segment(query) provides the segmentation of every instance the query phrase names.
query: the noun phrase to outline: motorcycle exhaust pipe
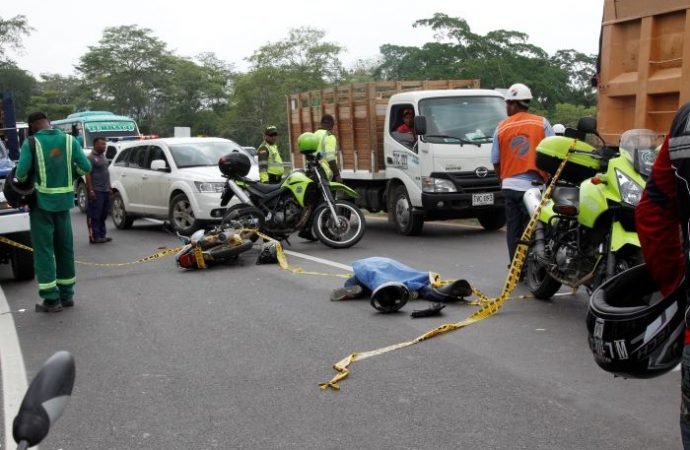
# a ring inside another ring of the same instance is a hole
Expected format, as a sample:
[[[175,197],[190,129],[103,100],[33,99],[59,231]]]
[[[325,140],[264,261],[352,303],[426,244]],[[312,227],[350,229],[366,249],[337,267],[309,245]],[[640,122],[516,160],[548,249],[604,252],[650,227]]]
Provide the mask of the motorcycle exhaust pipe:
[[[534,216],[542,200],[542,191],[538,188],[531,188],[524,193],[523,198],[523,203],[530,217]],[[533,250],[538,258],[545,258],[545,249],[544,226],[542,222],[538,221],[534,231],[533,246]]]

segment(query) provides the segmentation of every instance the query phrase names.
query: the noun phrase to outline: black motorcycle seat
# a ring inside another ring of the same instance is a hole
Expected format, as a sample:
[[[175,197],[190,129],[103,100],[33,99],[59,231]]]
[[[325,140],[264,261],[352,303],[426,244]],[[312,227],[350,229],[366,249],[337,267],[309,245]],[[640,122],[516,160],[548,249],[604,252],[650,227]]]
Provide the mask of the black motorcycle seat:
[[[275,184],[259,183],[255,183],[250,186],[250,187],[256,190],[265,194],[267,194],[272,192],[281,188],[281,184]]]

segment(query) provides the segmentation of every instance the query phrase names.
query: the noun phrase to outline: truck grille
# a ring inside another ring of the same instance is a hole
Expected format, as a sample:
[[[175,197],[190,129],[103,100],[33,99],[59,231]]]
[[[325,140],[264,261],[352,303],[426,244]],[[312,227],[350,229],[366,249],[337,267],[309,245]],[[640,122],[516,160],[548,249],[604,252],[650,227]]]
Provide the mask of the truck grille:
[[[486,177],[478,177],[474,171],[469,172],[459,172],[437,173],[431,174],[431,177],[450,179],[454,184],[460,193],[492,192],[500,190],[500,185],[494,171],[490,171]]]

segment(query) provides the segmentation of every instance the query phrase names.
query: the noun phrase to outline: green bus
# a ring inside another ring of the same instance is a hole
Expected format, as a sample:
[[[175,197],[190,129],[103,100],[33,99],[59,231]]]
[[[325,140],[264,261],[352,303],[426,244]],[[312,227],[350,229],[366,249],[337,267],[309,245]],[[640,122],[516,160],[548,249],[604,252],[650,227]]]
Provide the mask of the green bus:
[[[55,128],[60,129],[67,133],[79,138],[84,149],[92,149],[93,145],[93,140],[98,137],[103,137],[109,140],[121,140],[127,138],[132,138],[139,137],[140,133],[137,124],[133,119],[128,117],[115,115],[114,113],[105,111],[85,111],[71,114],[65,119],[51,121],[51,125]]]

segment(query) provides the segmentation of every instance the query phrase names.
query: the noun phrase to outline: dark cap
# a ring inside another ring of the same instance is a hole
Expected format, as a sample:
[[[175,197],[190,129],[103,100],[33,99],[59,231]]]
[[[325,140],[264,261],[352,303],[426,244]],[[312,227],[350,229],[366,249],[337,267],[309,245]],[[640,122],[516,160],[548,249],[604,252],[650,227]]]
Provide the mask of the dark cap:
[[[264,132],[265,135],[271,136],[278,135],[278,131],[276,126],[267,126]]]
[[[36,112],[29,114],[29,115],[27,119],[27,124],[31,125],[34,122],[44,119],[48,119],[48,118],[46,114],[42,112]]]

